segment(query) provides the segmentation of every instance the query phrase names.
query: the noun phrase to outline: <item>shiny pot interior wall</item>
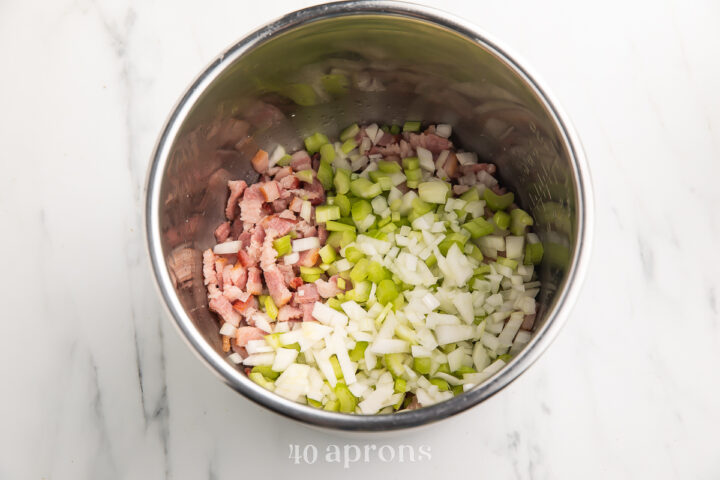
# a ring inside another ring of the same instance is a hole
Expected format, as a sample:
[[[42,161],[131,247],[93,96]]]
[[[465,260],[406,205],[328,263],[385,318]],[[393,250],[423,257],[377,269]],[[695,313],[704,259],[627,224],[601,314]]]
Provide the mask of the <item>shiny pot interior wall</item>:
[[[221,354],[217,322],[208,311],[201,266],[201,252],[214,244],[213,229],[224,220],[224,206],[227,196],[227,180],[241,178],[251,182],[258,177],[248,162],[259,147],[271,151],[279,143],[289,150],[301,147],[302,138],[318,130],[332,137],[350,123],[402,124],[406,119],[453,124],[454,143],[465,149],[478,152],[481,161],[496,163],[502,183],[516,193],[516,203],[532,213],[546,252],[539,272],[542,285],[535,331],[541,328],[563,288],[577,244],[579,182],[562,125],[525,76],[490,48],[483,47],[475,40],[425,19],[367,13],[316,20],[279,32],[268,39],[258,41],[210,81],[178,129],[170,150],[160,189],[159,220],[163,254],[178,296],[185,310],[208,343]]]

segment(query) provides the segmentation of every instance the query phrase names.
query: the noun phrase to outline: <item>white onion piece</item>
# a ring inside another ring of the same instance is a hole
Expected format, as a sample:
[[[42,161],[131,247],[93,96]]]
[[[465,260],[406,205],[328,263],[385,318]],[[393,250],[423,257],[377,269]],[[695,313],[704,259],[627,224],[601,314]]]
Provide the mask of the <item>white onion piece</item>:
[[[298,351],[294,349],[282,348],[277,349],[274,361],[272,365],[272,370],[276,372],[282,372],[286,370],[290,365],[294,363],[298,355]]]
[[[274,150],[270,157],[269,156],[269,161],[268,168],[270,168],[274,167],[279,160],[286,154],[286,152],[283,146],[279,145],[274,149]]]
[[[461,152],[456,154],[459,163],[464,166],[478,163],[478,158],[476,153],[472,152]]]
[[[297,252],[293,252],[293,253],[286,255],[283,257],[283,261],[285,265],[293,265],[299,261],[299,253]]]
[[[431,172],[431,173],[435,171],[435,164],[433,160],[433,156],[430,151],[422,147],[417,147],[416,150],[419,161],[420,167],[425,170]]]
[[[243,364],[247,366],[270,366],[274,363],[275,352],[270,352],[268,353],[262,353],[252,354],[243,360]]]
[[[292,241],[292,246],[293,252],[300,252],[308,250],[320,248],[320,242],[318,237],[309,237],[305,238],[297,239]]]
[[[219,333],[222,335],[233,337],[235,336],[237,329],[232,324],[225,322],[222,326]]]
[[[234,241],[230,241],[218,244],[212,249],[215,254],[234,254],[238,252],[241,247],[241,243],[238,239]]]
[[[312,206],[310,202],[306,200],[305,199],[302,203],[300,214],[299,214],[302,219],[309,223],[311,221],[312,213]]]
[[[239,364],[243,363],[243,359],[241,355],[236,352],[235,352],[231,354],[226,358],[235,364]]]
[[[437,340],[439,345],[443,345],[472,339],[475,334],[475,327],[468,325],[440,325],[435,329]]]
[[[437,124],[436,127],[436,134],[441,137],[445,138],[449,138],[452,133],[452,126],[448,124]]]
[[[409,343],[403,340],[383,338],[379,338],[368,347],[371,351],[373,353],[381,355],[395,353],[410,353],[410,347]]]

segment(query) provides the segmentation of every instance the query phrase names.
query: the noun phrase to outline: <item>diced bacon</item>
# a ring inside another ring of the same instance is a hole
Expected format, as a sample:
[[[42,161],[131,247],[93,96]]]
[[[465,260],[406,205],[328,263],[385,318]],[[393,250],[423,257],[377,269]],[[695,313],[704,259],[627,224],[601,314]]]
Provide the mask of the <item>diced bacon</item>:
[[[301,305],[301,307],[303,311],[303,321],[306,322],[317,322],[317,321],[312,315],[312,314],[314,307],[314,303],[306,303]]]
[[[294,171],[298,171],[311,169],[311,159],[308,153],[304,150],[301,150],[292,154],[291,163],[290,165]]]
[[[523,321],[520,328],[524,330],[532,330],[535,321],[536,315],[537,314],[528,314],[530,315],[525,315]]]
[[[507,194],[507,189],[504,187],[500,187],[499,184],[491,186],[490,188],[491,190],[498,195],[504,195],[506,192]]]
[[[269,181],[260,185],[260,188],[263,194],[264,198],[266,202],[272,202],[280,197],[279,189],[277,181]]]
[[[260,148],[251,160],[251,162],[255,170],[259,173],[264,173],[267,171],[269,164],[269,160],[268,153]]]
[[[318,293],[321,297],[326,299],[333,297],[342,292],[342,291],[337,285],[337,278],[332,278],[328,281],[320,279],[316,280],[314,283],[317,288]]]
[[[228,265],[226,264],[223,268],[223,291],[232,286],[233,286],[233,284],[231,279],[232,265]]]
[[[454,152],[450,152],[447,158],[443,167],[443,170],[447,173],[450,178],[455,178],[459,175],[458,162],[456,154]]]
[[[231,229],[229,222],[223,222],[215,229],[214,233],[217,243],[224,243],[230,235]]]
[[[262,217],[262,205],[264,201],[264,195],[257,184],[253,184],[246,190],[240,203],[241,217],[246,226],[246,230],[248,225],[256,224]]]
[[[286,176],[278,180],[279,185],[282,190],[288,190],[297,189],[300,185],[300,180],[293,175],[289,176]],[[283,192],[281,192],[282,197]]]
[[[228,183],[228,187],[230,190],[230,196],[229,196],[225,212],[226,216],[229,220],[233,220],[235,218],[238,201],[247,187],[247,183],[242,180],[229,180]]]
[[[285,305],[292,299],[292,293],[287,288],[284,282],[283,274],[282,274],[275,264],[264,270],[264,276],[269,292],[273,299],[273,300],[278,307]]]
[[[272,207],[274,212],[277,213],[285,212],[289,204],[289,199],[280,198],[272,202]]]
[[[307,267],[311,267],[315,266],[319,258],[319,249],[311,249],[300,252],[299,259],[300,260],[296,263],[300,266]]]
[[[294,212],[297,213],[301,212],[303,201],[301,198],[297,197],[293,197],[289,205],[289,209]]]
[[[295,222],[286,218],[283,218],[278,215],[271,215],[263,219],[260,224],[262,228],[266,231],[269,236],[271,234],[277,237],[283,236],[289,233],[295,225]]]
[[[295,298],[296,303],[301,304],[310,303],[314,303],[320,299],[316,286],[311,283],[307,283],[309,284],[304,284],[298,288],[294,298]]]
[[[232,239],[238,239],[243,232],[243,224],[242,220],[238,217],[236,217],[233,221],[231,225],[231,231],[229,237]]]
[[[400,156],[401,158],[405,158],[410,157],[415,155],[415,151],[411,145],[406,141],[404,139],[399,142],[400,150]]]
[[[496,171],[496,167],[494,164],[484,163],[479,163],[477,164],[472,164],[460,166],[460,170],[462,174],[474,174],[480,171],[485,171],[493,175]]]
[[[314,179],[313,184],[309,185],[305,189],[307,193],[307,198],[313,206],[321,204],[325,201],[325,191],[322,185],[318,179]]]
[[[223,291],[223,296],[228,299],[231,303],[238,302],[238,301],[242,303],[246,302],[252,296],[248,293],[243,291],[239,288],[233,285],[228,285]]]
[[[301,277],[294,277],[289,283],[288,281],[289,286],[294,289],[296,289],[303,285],[303,281]]]
[[[285,305],[279,309],[278,314],[278,321],[285,321],[301,319],[303,316],[303,310],[299,308],[288,305]]]
[[[289,285],[296,278],[294,270],[292,265],[278,264],[277,266],[283,276],[284,282]]]
[[[295,215],[292,211],[286,209],[286,210],[280,212],[278,216],[283,219],[290,220],[294,223],[293,224],[297,221],[297,219]]]
[[[260,340],[264,339],[265,333],[261,329],[254,327],[244,326],[238,328],[236,334],[236,344],[239,346],[246,346],[249,341],[254,340]]]
[[[244,231],[238,236],[238,240],[241,242],[241,246],[243,249],[247,249],[250,245],[250,243],[252,235],[252,229],[251,229]]]
[[[241,319],[238,313],[234,311],[231,304],[227,298],[223,296],[219,296],[211,299],[210,298],[209,305],[210,310],[215,312],[226,322],[231,324],[236,327],[239,325]]]
[[[453,188],[453,193],[456,195],[461,195],[466,192],[470,190],[471,187],[468,185],[454,185]]]
[[[208,249],[203,252],[203,269],[204,281],[205,285],[218,285],[218,281],[215,268],[215,263],[216,257],[212,250],[213,249]]]
[[[325,226],[321,224],[322,225],[318,225],[317,230],[317,234],[319,241],[321,245],[325,245],[325,243],[328,237],[328,232]]]
[[[219,256],[216,256],[215,261],[215,270],[217,277],[217,282],[218,286],[224,285],[223,273],[224,269],[227,264],[227,260],[223,257]]]
[[[273,243],[275,237],[273,232],[272,232],[266,236],[263,243],[260,258],[260,265],[261,269],[265,271],[276,264],[277,258],[277,252],[274,248]]]
[[[265,238],[265,230],[261,226],[257,226],[251,236],[250,246],[247,249],[247,253],[254,262],[253,263],[257,262],[259,260],[261,252],[263,242]]]
[[[438,154],[444,150],[448,150],[452,148],[453,144],[447,139],[434,134],[419,134],[410,133],[408,140],[413,149],[419,146],[427,149],[436,154]]]
[[[248,254],[245,250],[241,250],[239,251],[238,252],[238,260],[241,265],[246,268],[252,266],[256,263]]]
[[[232,303],[232,306],[235,311],[241,314],[246,317],[252,314],[258,308],[258,304],[257,297],[251,295],[244,301],[239,300]]]
[[[298,235],[304,238],[307,237],[312,237],[317,236],[317,231],[316,227],[304,221],[299,221],[295,226],[295,230]]]
[[[280,167],[278,171],[275,173],[274,178],[277,181],[289,176],[292,176],[293,172],[292,167],[288,166],[284,167]]]
[[[395,136],[388,132],[384,132],[384,133],[380,139],[376,142],[376,144],[382,146],[386,146],[396,142],[396,140]]]
[[[245,289],[247,281],[247,269],[239,262],[232,266],[230,273],[230,279],[233,285],[241,289]]]
[[[250,294],[254,295],[258,295],[262,294],[262,281],[260,276],[261,272],[257,267],[252,266],[248,268],[248,276],[246,285],[246,289]]]

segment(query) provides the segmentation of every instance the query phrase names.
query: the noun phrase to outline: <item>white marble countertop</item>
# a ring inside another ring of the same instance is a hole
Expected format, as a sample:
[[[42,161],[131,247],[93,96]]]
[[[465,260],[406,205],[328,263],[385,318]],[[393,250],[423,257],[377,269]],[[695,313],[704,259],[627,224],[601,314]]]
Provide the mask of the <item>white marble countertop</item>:
[[[347,439],[332,433],[312,430],[257,407],[222,384],[189,351],[162,309],[147,263],[142,226],[143,183],[152,147],[166,115],[187,84],[214,55],[250,30],[290,10],[310,4],[305,1],[266,2],[250,9],[242,2],[198,2],[62,0],[44,3],[12,1],[0,2],[0,57],[4,62],[0,106],[0,147],[3,159],[0,192],[2,322],[0,330],[0,478],[5,479],[212,479],[342,474],[344,478],[458,478],[462,474],[493,479],[720,478],[717,432],[720,421],[720,331],[719,318],[720,160],[720,44],[717,31],[720,9],[716,1],[605,2],[596,10],[574,1],[514,2],[425,1],[477,23],[521,54],[552,89],[581,134],[592,170],[597,208],[594,250],[587,281],[569,322],[548,352],[509,388],[467,413],[425,429],[372,439]],[[360,445],[428,447],[430,458],[384,462],[376,457],[344,467],[323,458],[327,445]],[[292,445],[316,445],[320,458],[312,465],[295,465],[288,456]]]

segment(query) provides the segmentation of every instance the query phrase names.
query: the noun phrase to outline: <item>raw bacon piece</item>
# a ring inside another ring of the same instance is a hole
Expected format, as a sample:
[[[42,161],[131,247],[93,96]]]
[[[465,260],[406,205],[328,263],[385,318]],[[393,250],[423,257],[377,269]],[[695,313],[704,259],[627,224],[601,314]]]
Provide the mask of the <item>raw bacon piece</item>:
[[[214,233],[217,243],[224,243],[230,235],[231,229],[229,222],[223,222],[215,229]]]
[[[274,181],[268,181],[260,185],[260,188],[263,194],[264,198],[266,202],[272,202],[276,200],[280,197],[280,193],[278,185],[278,182]]]
[[[264,271],[264,277],[270,294],[275,302],[276,306],[280,307],[288,303],[292,298],[292,293],[287,288],[284,282],[283,274],[282,274],[275,264]]]
[[[303,150],[294,153],[292,156],[290,165],[294,171],[308,170],[312,168],[311,159],[308,153]]]
[[[303,318],[303,310],[299,308],[288,305],[285,305],[279,309],[278,316],[278,321],[282,321],[297,320]]]
[[[226,322],[231,324],[236,327],[239,326],[240,320],[241,319],[237,312],[234,311],[231,303],[225,296],[219,296],[211,299],[210,298],[209,305],[210,310],[216,312]]]
[[[251,160],[252,165],[257,172],[262,174],[266,172],[268,168],[269,164],[269,160],[268,153],[260,148]]]
[[[311,249],[304,251],[300,252],[299,259],[300,260],[296,263],[300,266],[307,267],[311,267],[315,266],[319,258],[319,249]]]
[[[253,295],[258,295],[262,294],[262,290],[261,271],[256,267],[252,266],[248,268],[248,277],[247,281],[246,288],[249,293]]]
[[[229,180],[228,183],[228,187],[230,190],[230,196],[229,196],[225,212],[226,216],[229,220],[233,220],[235,218],[238,201],[247,187],[247,183],[242,180]]]
[[[264,339],[265,333],[258,328],[248,326],[238,327],[236,334],[236,344],[243,347],[247,345],[248,341],[253,340],[260,340]]]
[[[294,298],[296,303],[301,304],[309,303],[312,304],[320,299],[317,288],[314,284],[310,283],[308,284],[304,284],[298,288],[295,294]]]

